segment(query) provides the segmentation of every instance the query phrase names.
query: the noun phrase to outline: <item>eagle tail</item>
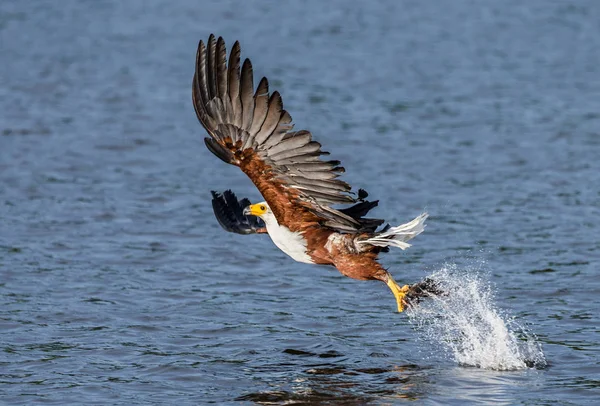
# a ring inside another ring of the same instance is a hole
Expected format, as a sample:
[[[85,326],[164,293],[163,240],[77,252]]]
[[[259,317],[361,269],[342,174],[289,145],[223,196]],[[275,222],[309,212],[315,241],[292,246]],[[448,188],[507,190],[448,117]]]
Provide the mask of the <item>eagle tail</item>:
[[[412,245],[407,243],[407,242],[421,233],[425,227],[425,221],[428,217],[428,213],[423,213],[410,222],[394,227],[390,227],[381,232],[375,234],[374,236],[367,239],[358,241],[359,245],[366,244],[381,247],[397,247],[404,250]]]

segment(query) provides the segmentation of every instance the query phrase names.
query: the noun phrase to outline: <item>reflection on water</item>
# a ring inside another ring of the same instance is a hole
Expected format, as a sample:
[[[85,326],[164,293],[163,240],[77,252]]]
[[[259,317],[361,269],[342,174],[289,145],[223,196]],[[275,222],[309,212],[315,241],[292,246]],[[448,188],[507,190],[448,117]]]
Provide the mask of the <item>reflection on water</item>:
[[[330,404],[337,404],[360,405],[384,399],[389,400],[397,399],[416,400],[424,398],[427,394],[428,384],[427,369],[413,364],[390,366],[386,368],[352,368],[343,364],[318,364],[306,369],[291,382],[286,383],[284,388],[275,388],[265,391],[244,394],[236,399],[256,402],[260,404],[286,403],[319,404],[326,402]],[[283,365],[270,367],[269,370],[285,369],[290,365]]]

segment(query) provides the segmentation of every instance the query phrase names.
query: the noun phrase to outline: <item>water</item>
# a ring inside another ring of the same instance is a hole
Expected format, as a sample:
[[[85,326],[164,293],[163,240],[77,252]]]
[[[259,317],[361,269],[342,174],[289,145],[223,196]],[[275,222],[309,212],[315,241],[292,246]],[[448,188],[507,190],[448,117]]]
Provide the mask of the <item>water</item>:
[[[302,3],[165,1],[23,2],[0,2],[0,402],[6,404],[248,404],[259,403],[400,404],[407,401],[430,404],[595,404],[600,396],[600,345],[598,334],[600,239],[600,113],[600,6],[596,1],[412,2],[407,1]],[[237,168],[226,166],[207,151],[189,98],[196,42],[213,32],[241,42],[243,55],[252,58],[257,75],[267,75],[294,118],[297,129],[306,128],[348,169],[344,179],[382,201],[375,214],[399,225],[426,209],[431,215],[426,230],[408,251],[390,253],[382,260],[401,284],[440,274],[458,295],[426,303],[413,315],[394,313],[394,300],[385,285],[344,279],[334,270],[291,262],[264,236],[240,236],[223,232],[212,216],[209,191],[229,188],[256,201],[259,194]]]
[[[424,332],[424,337],[433,344],[432,351],[435,355],[439,350],[438,344],[446,346],[447,352],[459,365],[498,370],[518,370],[528,368],[545,368],[547,363],[539,341],[535,335],[520,325],[512,318],[500,313],[495,300],[492,286],[474,269],[458,270],[453,267],[446,267],[430,276],[440,286],[444,287],[445,292],[436,295],[411,308],[408,313],[418,330]]]

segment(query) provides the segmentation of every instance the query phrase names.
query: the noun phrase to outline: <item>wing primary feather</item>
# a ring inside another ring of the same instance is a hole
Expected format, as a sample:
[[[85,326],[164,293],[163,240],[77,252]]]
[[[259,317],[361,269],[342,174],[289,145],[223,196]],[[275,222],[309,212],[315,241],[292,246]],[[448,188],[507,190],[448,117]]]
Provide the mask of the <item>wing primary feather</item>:
[[[217,96],[226,103],[225,99],[229,97],[227,90],[228,84],[227,65],[226,52],[226,47],[224,39],[220,36],[217,41],[216,48],[216,74],[217,92]]]
[[[245,59],[242,67],[240,87],[240,96],[242,104],[242,128],[249,129],[251,128],[254,111],[254,97],[253,70],[252,65],[249,59]]]
[[[344,194],[327,192],[311,189],[309,196],[315,199],[321,203],[340,204],[344,204],[353,203],[356,201],[352,197]],[[301,186],[297,188],[297,190],[303,191]]]
[[[331,190],[344,191],[346,192],[351,190],[351,186],[347,183],[338,179],[311,179],[300,176],[292,176],[293,182],[307,187],[319,187],[326,188]]]
[[[297,170],[303,173],[316,171],[320,172],[321,171],[335,172],[334,170],[335,166],[341,163],[338,161],[318,161],[320,162],[308,163],[301,163],[291,164],[287,167],[291,169]]]
[[[205,111],[205,106],[208,101],[208,92],[206,84],[206,48],[202,39],[199,43],[196,59],[195,86],[196,91],[200,97],[199,98],[200,104],[196,103],[201,109]]]
[[[294,157],[301,156],[308,153],[314,153],[319,152],[323,155],[323,152],[318,150],[320,150],[321,144],[315,141],[312,141],[302,146],[297,148],[286,150],[270,156],[271,159],[276,162],[281,159],[285,159]]]
[[[211,127],[208,127],[207,116],[202,98],[201,92],[196,74],[194,74],[193,83],[192,95],[192,99],[194,107],[197,117],[203,126],[208,130]]]
[[[332,180],[338,178],[339,174],[329,170],[315,171],[302,171],[294,169],[293,166],[287,166],[291,177],[299,177],[304,178],[308,180]]]
[[[264,149],[269,149],[274,146],[278,145],[284,138],[293,128],[292,119],[287,111],[283,110],[280,118],[276,128],[272,134],[267,139],[264,144]]]
[[[240,207],[244,208],[251,204],[250,200],[246,198],[242,198],[244,199],[240,200]],[[255,217],[257,216],[253,216],[251,217]]]
[[[211,191],[213,197],[212,202],[213,211],[217,220],[221,227],[228,231],[234,231],[232,225],[235,221],[232,217],[230,212],[226,208],[226,204],[222,195],[215,192]]]
[[[276,145],[272,147],[268,150],[268,156],[272,157],[279,153],[299,148],[309,143],[312,138],[311,134],[307,131],[302,130],[297,132],[295,136],[285,139],[280,142]]]
[[[213,135],[214,135],[214,130],[216,126],[224,121],[223,103],[220,98],[215,97],[208,102],[206,106],[207,113],[207,120],[209,120]]]
[[[351,217],[355,218],[359,218],[364,216],[372,209],[377,206],[379,201],[375,200],[370,202],[368,201],[364,201],[356,204],[350,207],[342,209],[339,209],[339,211]]]
[[[289,186],[299,189],[309,191],[314,191],[322,193],[328,193],[334,195],[342,195],[342,192],[346,192],[350,190],[344,185],[336,185],[325,183],[326,181],[313,180],[303,179],[295,179],[293,185]]]
[[[315,163],[322,162],[319,158],[322,152],[317,152],[305,154],[301,156],[295,156],[290,158],[282,159],[278,159],[277,164],[285,166],[290,165],[301,163]]]
[[[268,88],[268,81],[264,76],[260,81],[254,96],[254,112],[252,120],[252,124],[249,131],[249,134],[254,137],[256,136],[263,124],[267,114],[268,110],[269,99]]]
[[[229,96],[232,104],[233,124],[241,128],[242,128],[242,105],[240,97],[240,59],[241,53],[239,41],[236,41],[233,46],[230,53],[228,72]]]
[[[275,91],[270,97],[268,103],[268,109],[263,123],[258,133],[255,138],[255,143],[260,146],[266,141],[275,129],[281,118],[282,114],[283,106],[281,98],[279,92]]]
[[[215,37],[212,33],[209,37],[207,44],[207,84],[208,96],[207,103],[215,97],[217,96],[216,81],[216,42]]]
[[[354,218],[344,213],[334,209],[327,207],[328,208],[323,208],[323,212],[327,213],[328,218],[332,220],[343,221],[346,223],[351,224],[356,224],[358,223],[357,219]]]
[[[230,208],[233,213],[237,218],[241,218],[242,216],[242,208],[241,208],[236,196],[231,190],[228,190],[223,193],[223,197],[224,197],[227,204]]]
[[[337,231],[343,232],[350,233],[356,232],[356,227],[354,226],[350,226],[333,221],[327,221],[322,224],[326,227],[328,227],[334,229]]]

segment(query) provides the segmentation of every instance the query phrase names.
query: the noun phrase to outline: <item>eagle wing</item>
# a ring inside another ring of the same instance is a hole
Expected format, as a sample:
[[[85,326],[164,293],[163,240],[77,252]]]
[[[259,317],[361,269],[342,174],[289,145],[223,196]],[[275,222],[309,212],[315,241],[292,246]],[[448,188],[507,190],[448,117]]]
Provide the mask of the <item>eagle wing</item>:
[[[321,150],[321,144],[313,140],[310,131],[294,131],[290,114],[284,110],[280,94],[276,91],[270,95],[267,78],[262,78],[254,92],[252,64],[248,58],[240,65],[240,46],[238,41],[233,46],[227,63],[225,42],[220,36],[217,40],[212,33],[206,45],[201,40],[198,47],[195,72],[193,79],[192,98],[197,117],[210,136],[204,139],[210,151],[225,162],[238,166],[254,183],[273,212],[279,223],[295,231],[300,224],[317,223],[341,232],[355,232],[363,228],[361,222],[351,216],[330,206],[334,204],[353,204],[362,201],[360,194],[357,200],[350,191],[351,187],[345,182],[337,179],[344,169],[337,160],[322,160],[320,156],[329,154]]]
[[[231,190],[227,190],[222,193],[211,191],[212,197],[212,205],[215,216],[220,225],[227,231],[242,234],[267,233],[264,222],[259,217],[243,214],[243,208],[249,205],[250,201],[246,198],[239,200]]]

